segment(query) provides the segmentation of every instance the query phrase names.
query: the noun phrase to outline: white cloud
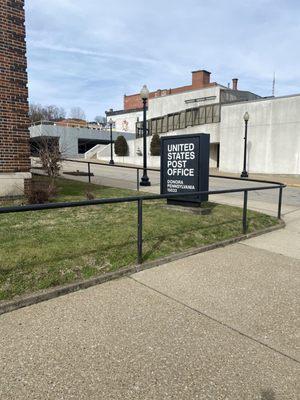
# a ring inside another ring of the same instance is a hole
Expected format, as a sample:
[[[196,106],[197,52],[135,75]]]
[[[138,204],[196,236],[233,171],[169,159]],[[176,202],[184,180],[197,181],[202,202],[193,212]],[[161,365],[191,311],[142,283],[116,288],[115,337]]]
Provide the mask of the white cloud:
[[[154,0],[147,2],[136,0],[87,0],[83,2],[79,0],[27,0],[27,20],[30,98],[34,101],[59,103],[68,108],[77,105],[85,107],[90,119],[111,107],[115,108],[122,107],[122,95],[138,91],[143,83],[147,83],[151,89],[173,87],[190,83],[190,71],[199,67],[212,71],[212,79],[226,85],[233,77],[240,77],[240,87],[268,96],[271,92],[273,70],[277,73],[277,95],[300,91],[300,56],[297,50],[300,36],[300,5],[297,1],[265,0],[243,1],[231,0],[189,0],[183,1]]]

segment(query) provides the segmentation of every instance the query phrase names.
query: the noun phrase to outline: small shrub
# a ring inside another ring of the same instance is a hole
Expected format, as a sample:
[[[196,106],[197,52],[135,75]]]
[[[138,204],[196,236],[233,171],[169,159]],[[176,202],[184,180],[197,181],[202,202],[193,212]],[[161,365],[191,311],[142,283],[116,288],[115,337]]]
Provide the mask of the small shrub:
[[[128,145],[126,140],[124,136],[120,135],[121,136],[118,136],[115,142],[115,152],[117,156],[127,156],[128,154]]]
[[[94,200],[95,198],[95,197],[92,192],[88,191],[86,191],[86,196],[87,200]]]
[[[156,133],[154,134],[153,134],[150,146],[150,151],[152,156],[159,156],[160,154],[160,138],[158,134]]]
[[[29,195],[28,196],[28,203],[31,204],[41,204],[45,203],[49,201],[49,193],[47,190],[43,189],[32,189]]]
[[[27,200],[29,204],[41,204],[49,202],[51,199],[57,195],[57,188],[52,183],[50,184],[47,183],[42,181],[41,182],[37,181],[33,181],[32,187],[27,195]]]

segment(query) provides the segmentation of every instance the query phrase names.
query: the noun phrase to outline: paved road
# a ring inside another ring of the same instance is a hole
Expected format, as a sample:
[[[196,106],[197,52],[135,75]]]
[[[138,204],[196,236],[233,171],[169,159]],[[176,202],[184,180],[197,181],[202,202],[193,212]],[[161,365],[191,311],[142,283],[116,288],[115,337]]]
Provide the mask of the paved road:
[[[136,189],[137,178],[135,170],[106,166],[91,165],[91,170],[95,175],[92,179],[93,182],[105,185],[112,185],[118,187]],[[278,201],[278,190],[272,190],[268,191],[263,191],[251,192],[249,196],[249,200],[276,204]],[[300,188],[294,188],[290,187],[286,189],[285,188],[283,200],[286,206],[300,206]],[[210,189],[228,189],[241,187],[241,182],[219,178],[210,178]],[[87,166],[88,165],[74,162],[64,162],[63,167],[63,172],[72,171],[87,171]],[[152,184],[152,188],[146,188],[146,191],[159,192],[159,185],[160,181],[158,172],[149,172],[149,176]],[[243,185],[248,186],[257,186],[257,183],[244,182]],[[229,196],[241,198],[242,194],[233,194]],[[82,177],[77,179],[86,181],[88,177]]]
[[[300,396],[300,300],[299,292],[300,282],[300,204],[293,199],[294,190],[288,193],[284,211],[287,222],[286,229],[224,248],[196,255],[110,282],[0,316],[0,400],[58,400],[62,399],[115,400],[120,399],[171,400],[298,400]],[[268,200],[259,198],[252,201],[252,206],[272,213],[277,208],[272,196]],[[237,197],[224,196],[222,202],[240,201]]]

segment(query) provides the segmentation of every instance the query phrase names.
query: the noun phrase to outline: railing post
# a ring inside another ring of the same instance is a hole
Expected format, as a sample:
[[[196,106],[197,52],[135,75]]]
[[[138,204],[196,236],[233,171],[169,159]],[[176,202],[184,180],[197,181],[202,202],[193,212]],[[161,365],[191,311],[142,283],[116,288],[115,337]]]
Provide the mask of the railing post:
[[[137,191],[139,191],[140,187],[139,171],[139,168],[137,168]]]
[[[137,257],[138,264],[142,264],[143,260],[142,249],[142,245],[143,241],[142,234],[143,227],[142,220],[142,200],[138,200],[138,243],[137,241],[138,249],[138,259]]]
[[[279,189],[279,194],[278,209],[278,219],[281,219],[281,215],[282,201],[282,194],[283,190],[282,185]]]
[[[91,183],[91,175],[90,166],[90,162],[88,162],[88,182]]]
[[[244,195],[243,212],[243,233],[245,234],[247,231],[247,207],[248,195],[248,191],[246,190],[244,191]]]

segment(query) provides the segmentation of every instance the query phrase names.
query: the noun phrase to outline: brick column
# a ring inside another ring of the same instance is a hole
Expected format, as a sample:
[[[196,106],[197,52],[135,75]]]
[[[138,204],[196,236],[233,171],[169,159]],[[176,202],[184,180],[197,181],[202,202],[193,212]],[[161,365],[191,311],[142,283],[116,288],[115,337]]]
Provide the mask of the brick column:
[[[24,0],[0,0],[0,196],[10,196],[22,194],[24,191],[24,180],[30,179],[29,125],[28,110],[27,67],[26,52]]]

